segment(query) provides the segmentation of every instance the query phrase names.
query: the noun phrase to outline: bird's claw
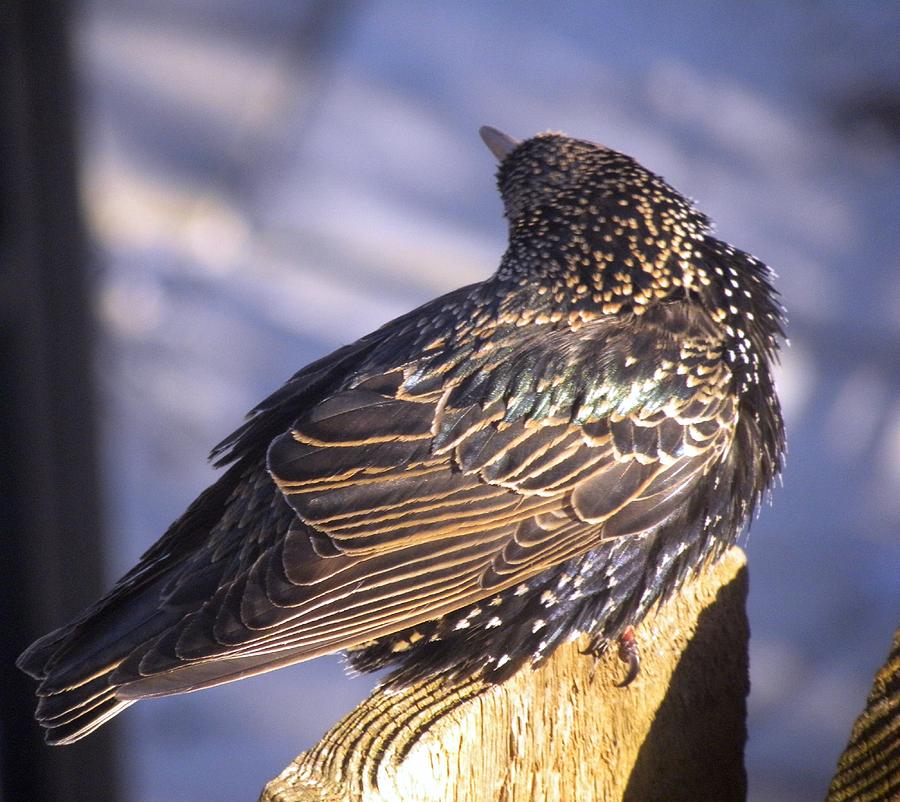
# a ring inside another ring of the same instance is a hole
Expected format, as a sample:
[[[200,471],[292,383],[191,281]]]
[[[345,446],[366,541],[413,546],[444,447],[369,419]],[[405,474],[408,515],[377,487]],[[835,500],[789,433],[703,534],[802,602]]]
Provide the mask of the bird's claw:
[[[590,644],[584,649],[579,651],[581,654],[590,656],[593,658],[588,680],[592,683],[601,658],[606,653],[607,643],[604,641],[598,641],[592,640]]]
[[[633,627],[629,626],[623,632],[618,641],[618,657],[629,666],[625,676],[621,682],[616,683],[616,687],[624,688],[628,686],[636,679],[640,672],[640,657],[638,644]]]

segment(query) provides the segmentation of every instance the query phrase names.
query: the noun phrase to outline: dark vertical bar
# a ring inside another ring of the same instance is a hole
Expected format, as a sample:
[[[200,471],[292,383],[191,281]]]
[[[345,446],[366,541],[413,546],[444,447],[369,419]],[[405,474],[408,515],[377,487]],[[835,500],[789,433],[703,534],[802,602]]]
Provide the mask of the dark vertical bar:
[[[32,718],[34,683],[11,666],[17,655],[34,638],[63,623],[98,596],[101,589],[101,536],[96,459],[90,300],[84,262],[85,248],[79,223],[74,142],[72,69],[68,49],[68,3],[6,0],[0,4],[0,467],[0,667],[0,780],[3,800],[115,800],[114,725],[69,748],[46,747]]]

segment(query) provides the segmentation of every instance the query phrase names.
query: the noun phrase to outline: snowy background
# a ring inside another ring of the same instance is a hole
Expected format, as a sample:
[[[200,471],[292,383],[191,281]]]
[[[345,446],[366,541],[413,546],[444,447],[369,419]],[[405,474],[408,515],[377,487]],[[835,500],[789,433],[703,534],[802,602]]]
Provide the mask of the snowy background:
[[[496,267],[506,241],[492,158],[476,135],[485,122],[519,137],[554,128],[626,151],[690,195],[717,221],[719,235],[774,265],[790,314],[790,340],[778,379],[789,428],[790,451],[783,487],[753,527],[749,543],[752,688],[747,758],[752,802],[819,800],[900,616],[900,72],[900,11],[896,4],[690,2],[677,4],[341,2],[282,0],[95,0],[78,5],[75,46],[81,93],[82,192],[95,257],[96,311],[103,335],[98,364],[103,404],[104,472],[112,583],[214,477],[203,456],[259,400],[300,366],[439,293],[485,277]],[[245,801],[368,692],[372,678],[346,679],[336,658],[325,659],[198,694],[139,704],[124,714],[126,799],[136,802]]]

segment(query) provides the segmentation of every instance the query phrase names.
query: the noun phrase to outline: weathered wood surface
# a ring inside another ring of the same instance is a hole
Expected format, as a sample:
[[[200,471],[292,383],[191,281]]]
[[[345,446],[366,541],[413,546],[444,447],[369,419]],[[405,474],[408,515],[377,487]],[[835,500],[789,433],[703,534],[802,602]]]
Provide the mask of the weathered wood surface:
[[[881,802],[900,799],[900,627],[895,633],[891,649],[884,666],[877,672],[864,711],[856,721],[847,746],[839,761],[836,774],[832,782],[826,802]]]
[[[627,689],[614,686],[625,670],[612,648],[596,666],[575,642],[560,648],[542,669],[522,671],[501,686],[486,689],[474,682],[449,688],[446,683],[423,683],[392,694],[377,690],[310,750],[298,756],[262,793],[261,802],[448,802],[516,802],[520,800],[630,800],[636,802],[746,799],[746,780],[743,758],[748,677],[745,557],[736,547],[685,587],[683,592],[647,618],[637,630],[642,656],[642,674]]]

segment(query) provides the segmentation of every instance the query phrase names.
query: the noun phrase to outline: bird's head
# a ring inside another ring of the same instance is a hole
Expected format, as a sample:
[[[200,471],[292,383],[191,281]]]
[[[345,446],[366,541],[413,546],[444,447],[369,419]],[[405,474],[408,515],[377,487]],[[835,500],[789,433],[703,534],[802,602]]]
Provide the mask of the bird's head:
[[[493,128],[481,128],[481,136],[499,161],[498,183],[510,225],[510,244],[495,278],[507,298],[501,306],[502,318],[515,318],[518,325],[534,320],[578,326],[603,315],[639,315],[672,301],[685,301],[694,309],[702,309],[723,334],[727,360],[744,387],[760,387],[759,360],[774,358],[784,319],[767,265],[711,235],[709,219],[668,183],[630,157],[606,147],[556,133],[547,133],[519,142]]]
[[[499,161],[498,184],[510,225],[510,250],[501,273],[544,278],[568,296],[573,290],[588,302],[612,312],[624,307],[640,312],[641,308],[703,279],[697,272],[696,247],[709,234],[709,220],[683,195],[631,157],[601,145],[555,133],[545,133],[520,142],[492,128],[483,127],[480,135]]]

